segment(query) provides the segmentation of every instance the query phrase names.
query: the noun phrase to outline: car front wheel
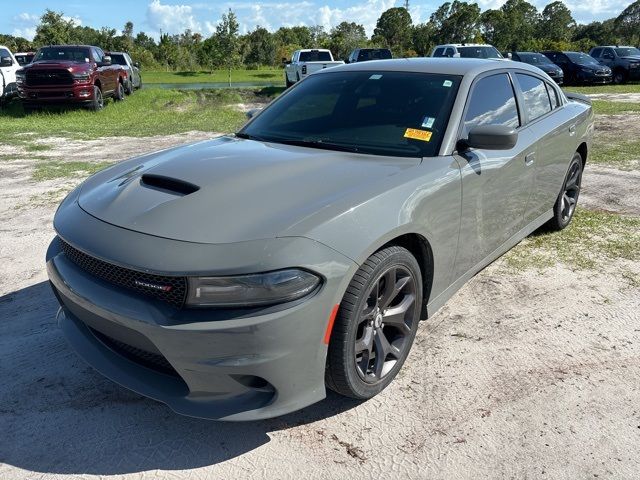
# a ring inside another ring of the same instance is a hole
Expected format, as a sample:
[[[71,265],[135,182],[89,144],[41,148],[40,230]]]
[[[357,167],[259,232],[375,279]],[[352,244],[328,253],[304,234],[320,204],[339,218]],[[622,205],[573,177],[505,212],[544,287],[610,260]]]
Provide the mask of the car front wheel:
[[[99,86],[95,85],[94,86],[94,91],[93,100],[91,103],[90,108],[95,111],[101,110],[104,106],[104,101],[103,97],[102,92]]]
[[[326,376],[327,386],[339,394],[358,399],[369,399],[384,389],[394,378],[402,366],[411,348],[418,326],[422,301],[422,278],[420,268],[414,256],[407,249],[397,246],[391,246],[377,252],[367,259],[351,280],[336,316],[328,350]]]
[[[125,88],[122,82],[118,82],[118,85],[116,91],[114,95],[114,99],[117,101],[121,101],[125,99]]]

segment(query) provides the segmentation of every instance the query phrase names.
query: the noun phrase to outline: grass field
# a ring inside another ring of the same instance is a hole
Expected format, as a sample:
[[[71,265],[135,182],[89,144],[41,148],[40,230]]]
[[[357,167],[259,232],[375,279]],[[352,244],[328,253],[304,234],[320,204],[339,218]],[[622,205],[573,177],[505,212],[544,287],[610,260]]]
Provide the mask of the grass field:
[[[243,89],[227,89],[199,91],[163,90],[157,89],[140,91],[120,102],[109,101],[101,112],[94,112],[79,108],[55,110],[51,109],[31,114],[25,114],[19,102],[14,102],[6,108],[0,110],[0,143],[24,144],[27,149],[34,152],[43,147],[30,143],[29,139],[40,136],[64,136],[76,139],[88,139],[113,136],[133,136],[137,137],[172,134],[195,130],[209,132],[230,132],[238,128],[245,120],[245,114],[230,106],[237,103],[255,101],[260,97],[268,99],[281,92],[282,88],[274,87],[257,90]]]
[[[640,93],[640,83],[631,83],[620,85],[615,85],[611,84],[607,85],[587,86],[562,86],[565,91],[580,93],[585,95],[590,94],[607,93],[611,94],[630,93]]]
[[[177,72],[155,71],[142,71],[143,81],[146,84],[163,83],[172,83],[183,84],[196,83],[219,82],[227,82],[229,73],[225,70],[215,70],[211,73],[202,71],[196,72]],[[244,69],[242,70],[232,70],[231,79],[231,83],[248,82],[282,84],[284,85],[284,76],[283,69],[271,69],[249,70]]]

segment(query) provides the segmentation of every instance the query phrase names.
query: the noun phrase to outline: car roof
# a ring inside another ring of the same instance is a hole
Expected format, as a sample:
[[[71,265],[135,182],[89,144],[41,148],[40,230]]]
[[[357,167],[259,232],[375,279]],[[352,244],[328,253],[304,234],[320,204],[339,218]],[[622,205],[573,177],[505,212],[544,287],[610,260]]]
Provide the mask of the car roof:
[[[455,48],[462,47],[493,47],[493,45],[488,44],[466,43],[462,44],[460,43],[454,44],[456,43],[451,43],[447,44],[444,44],[438,45],[434,48],[445,47],[457,47]]]
[[[637,48],[629,45],[602,45],[600,46],[592,47],[595,48]]]
[[[539,69],[526,63],[514,62],[504,59],[451,58],[419,57],[421,58],[411,58],[375,60],[342,65],[319,71],[313,74],[325,74],[341,70],[371,71],[369,70],[445,74],[462,76],[467,75],[477,75],[489,71],[507,68],[528,71],[534,73],[539,73]]]

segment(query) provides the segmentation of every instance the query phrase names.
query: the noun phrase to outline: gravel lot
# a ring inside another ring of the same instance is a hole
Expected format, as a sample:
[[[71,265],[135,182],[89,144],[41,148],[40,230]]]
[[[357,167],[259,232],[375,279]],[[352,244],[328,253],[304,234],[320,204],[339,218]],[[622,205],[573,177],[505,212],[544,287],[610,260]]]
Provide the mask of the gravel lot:
[[[597,269],[582,270],[561,262],[552,267],[513,270],[504,256],[474,278],[437,315],[422,323],[411,354],[398,378],[384,393],[361,405],[330,394],[326,400],[295,414],[273,420],[242,424],[217,423],[177,416],[166,407],[128,391],[98,375],[69,349],[54,323],[57,304],[47,285],[43,259],[46,247],[53,234],[50,223],[58,201],[80,178],[65,178],[37,182],[31,178],[36,161],[19,146],[0,146],[0,475],[5,479],[84,478],[389,478],[471,479],[484,478],[637,478],[640,467],[640,263],[620,259],[604,263]],[[122,138],[68,143],[59,139],[42,139],[51,148],[37,153],[44,158],[90,161],[121,158],[175,144],[212,137],[201,132],[147,139]],[[639,216],[640,175],[637,170],[621,171],[588,165],[583,182],[582,205],[594,210]]]

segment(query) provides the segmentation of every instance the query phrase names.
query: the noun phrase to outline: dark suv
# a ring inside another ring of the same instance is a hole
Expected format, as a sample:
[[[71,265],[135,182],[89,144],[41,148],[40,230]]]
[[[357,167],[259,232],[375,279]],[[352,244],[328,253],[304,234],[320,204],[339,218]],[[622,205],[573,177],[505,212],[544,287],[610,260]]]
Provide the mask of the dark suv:
[[[625,83],[630,80],[636,80],[640,79],[640,51],[638,48],[625,46],[599,46],[591,49],[589,54],[600,63],[612,69],[614,83]]]
[[[543,71],[559,85],[563,84],[564,78],[564,74],[562,69],[551,61],[548,57],[540,53],[530,52],[511,52],[510,55],[512,60],[529,64],[537,67]]]
[[[582,52],[562,51],[542,51],[543,54],[562,69],[564,74],[564,82],[574,84],[605,84],[612,82],[612,72],[610,68],[600,64],[592,57]]]
[[[20,98],[26,111],[38,106],[56,103],[85,105],[97,111],[103,107],[105,97],[112,97],[117,100],[121,100],[125,97],[124,87],[128,75],[121,65],[112,65],[111,59],[99,48],[94,46],[64,45],[62,46],[49,46],[40,48],[32,62],[16,72],[16,81]]]
[[[392,54],[390,50],[385,48],[360,48],[352,51],[345,61],[345,63],[353,63],[374,60],[392,59]]]

